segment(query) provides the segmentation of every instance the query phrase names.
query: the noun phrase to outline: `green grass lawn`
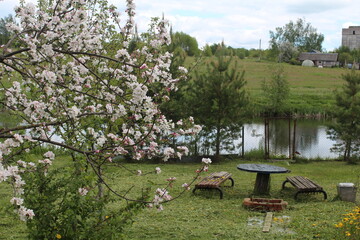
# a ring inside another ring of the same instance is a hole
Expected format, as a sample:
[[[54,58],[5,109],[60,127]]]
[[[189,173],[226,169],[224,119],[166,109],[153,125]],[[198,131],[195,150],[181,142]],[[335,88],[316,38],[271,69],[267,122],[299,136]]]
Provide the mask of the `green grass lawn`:
[[[272,226],[269,233],[262,233],[262,223],[265,213],[245,209],[242,205],[243,198],[251,196],[256,174],[237,170],[236,165],[247,162],[239,160],[234,160],[210,165],[210,172],[219,171],[227,171],[232,173],[235,184],[234,188],[224,188],[224,198],[220,200],[218,191],[197,191],[195,196],[190,190],[177,199],[164,205],[165,210],[160,212],[154,209],[145,209],[135,216],[133,224],[126,229],[126,239],[302,239],[341,239],[338,235],[339,231],[334,225],[340,221],[346,211],[354,209],[355,203],[338,201],[336,187],[339,182],[349,182],[358,183],[360,165],[351,165],[341,162],[328,161],[305,163],[298,163],[276,162],[272,164],[290,169],[292,173],[282,174],[273,174],[271,181],[271,198],[281,198],[289,202],[289,207],[284,211],[275,213]],[[140,169],[144,172],[153,170],[159,165],[163,172],[158,175],[134,176],[119,169],[112,169],[108,175],[107,179],[113,182],[112,186],[120,191],[127,191],[130,187],[134,188],[128,195],[134,194],[151,181],[154,188],[163,186],[166,178],[175,176],[177,179],[173,188],[169,189],[170,195],[175,196],[182,190],[181,184],[191,181],[198,166],[197,164],[125,164],[132,169]],[[281,185],[286,176],[294,175],[300,175],[309,177],[322,186],[328,194],[328,199],[324,202],[322,194],[310,195],[300,194],[297,202],[292,198],[296,190],[289,184],[285,190],[281,192]],[[25,225],[3,209],[0,218],[0,239],[26,239],[26,230]],[[10,188],[2,184],[0,190],[0,203],[3,208],[9,204]]]

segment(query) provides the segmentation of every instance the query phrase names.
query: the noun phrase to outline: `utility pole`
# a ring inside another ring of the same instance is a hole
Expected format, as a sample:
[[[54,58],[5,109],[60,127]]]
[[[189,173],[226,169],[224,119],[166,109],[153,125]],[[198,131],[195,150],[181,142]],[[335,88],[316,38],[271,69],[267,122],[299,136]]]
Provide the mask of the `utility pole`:
[[[259,61],[261,61],[261,38],[259,41]]]

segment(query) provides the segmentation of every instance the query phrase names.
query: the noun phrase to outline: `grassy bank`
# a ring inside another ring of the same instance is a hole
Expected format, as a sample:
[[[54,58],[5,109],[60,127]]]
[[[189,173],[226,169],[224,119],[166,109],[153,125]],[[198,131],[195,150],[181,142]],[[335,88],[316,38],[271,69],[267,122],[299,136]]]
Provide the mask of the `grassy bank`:
[[[288,174],[272,174],[270,197],[284,199],[290,204],[286,211],[275,213],[270,233],[262,233],[262,220],[266,214],[248,210],[242,207],[242,200],[251,195],[255,180],[255,174],[237,170],[236,165],[245,162],[240,160],[234,160],[210,165],[210,172],[217,171],[227,171],[233,174],[235,182],[234,188],[226,188],[224,192],[224,199],[220,200],[218,192],[198,191],[194,196],[190,190],[178,199],[165,205],[165,211],[159,212],[154,209],[145,209],[135,216],[133,224],[125,231],[126,239],[276,239],[342,239],[343,234],[334,225],[340,221],[346,211],[354,208],[355,204],[337,200],[336,185],[341,182],[357,182],[360,169],[360,165],[348,165],[342,162],[313,162],[305,164],[293,164],[285,162],[277,162],[272,164],[285,167],[293,171]],[[132,169],[140,169],[144,172],[151,171],[159,165],[163,172],[159,175],[133,176],[118,169],[112,170],[108,177],[116,189],[125,191],[134,185],[132,192],[138,191],[151,181],[154,188],[161,187],[166,178],[175,176],[177,180],[174,187],[168,190],[173,197],[182,190],[181,184],[190,182],[198,165],[194,164],[127,164],[126,166]],[[293,198],[295,191],[290,185],[284,191],[280,191],[282,183],[286,176],[294,175],[301,175],[309,177],[324,187],[328,194],[328,200],[324,201],[321,194],[313,195],[301,195],[296,202]],[[2,213],[0,219],[0,239],[26,239],[26,234],[24,224],[12,217],[10,212]],[[1,184],[0,193],[0,206],[8,206],[10,189]]]

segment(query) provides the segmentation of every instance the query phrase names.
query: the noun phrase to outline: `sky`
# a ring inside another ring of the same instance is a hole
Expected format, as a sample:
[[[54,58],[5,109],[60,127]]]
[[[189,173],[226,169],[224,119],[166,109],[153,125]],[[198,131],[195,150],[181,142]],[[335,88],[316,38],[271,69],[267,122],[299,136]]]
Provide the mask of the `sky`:
[[[139,33],[147,30],[151,17],[160,17],[164,14],[165,18],[169,20],[174,32],[184,32],[197,39],[200,48],[207,44],[220,43],[222,40],[228,46],[236,48],[256,48],[267,49],[269,45],[269,31],[275,31],[276,27],[282,27],[291,21],[296,22],[297,19],[302,18],[316,28],[318,33],[322,33],[325,38],[323,44],[324,51],[331,51],[337,48],[341,45],[341,34],[342,28],[346,28],[350,26],[360,26],[360,1],[356,0],[135,0],[136,8],[136,15],[135,20],[137,23]],[[19,4],[19,0],[0,0],[0,18],[12,13],[15,5]],[[125,0],[107,0],[122,10],[125,9]],[[27,0],[25,1],[36,2],[36,0]]]

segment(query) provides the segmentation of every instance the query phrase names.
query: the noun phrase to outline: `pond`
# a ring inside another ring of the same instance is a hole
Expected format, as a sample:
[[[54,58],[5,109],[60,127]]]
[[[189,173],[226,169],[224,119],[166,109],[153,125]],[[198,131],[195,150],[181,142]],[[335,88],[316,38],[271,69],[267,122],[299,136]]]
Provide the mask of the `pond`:
[[[295,143],[295,151],[299,153],[299,157],[311,159],[318,158],[337,158],[339,154],[330,151],[336,141],[330,139],[326,132],[327,130],[327,122],[319,120],[299,119],[296,120]],[[289,145],[292,146],[294,133],[294,122],[290,121],[290,140],[289,137],[289,121],[284,119],[274,119],[269,121],[269,150],[270,156],[289,156]],[[252,150],[259,149],[264,149],[265,143],[265,122],[260,120],[244,125],[244,149],[245,153]]]
[[[327,122],[319,120],[298,119],[296,122],[295,147],[296,152],[300,153],[299,157],[311,159],[318,158],[337,158],[338,154],[330,151],[331,147],[337,142],[329,138],[326,132],[327,128]],[[283,156],[288,157],[291,150],[289,150],[289,143],[292,147],[293,139],[293,131],[294,123],[292,120],[290,132],[291,139],[289,141],[289,121],[285,119],[275,119],[269,121],[269,150],[270,156]],[[265,143],[265,126],[264,121],[260,119],[244,125],[244,151],[245,153],[253,150],[264,149]],[[0,113],[0,127],[14,127],[18,121],[11,117],[4,113]],[[242,154],[242,149],[241,147],[232,152],[220,152],[223,154]],[[236,139],[235,144],[237,145],[241,143],[241,139]]]

